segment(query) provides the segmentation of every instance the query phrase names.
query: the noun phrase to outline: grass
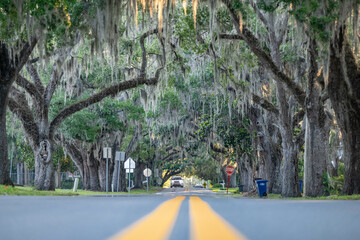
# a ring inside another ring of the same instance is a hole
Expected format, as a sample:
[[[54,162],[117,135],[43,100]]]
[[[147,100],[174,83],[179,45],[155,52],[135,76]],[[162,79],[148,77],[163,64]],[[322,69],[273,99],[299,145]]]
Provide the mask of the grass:
[[[268,196],[264,198],[269,199],[274,199],[293,200],[360,200],[360,195],[334,195],[318,197],[304,197],[286,198],[282,198],[280,194],[268,194]],[[256,197],[253,198],[257,198],[257,195]]]
[[[0,195],[12,195],[35,196],[76,196],[83,195],[87,196],[92,195],[104,195],[107,193],[105,192],[98,192],[92,191],[78,190],[77,192],[73,192],[72,189],[57,189],[54,191],[40,191],[36,190],[32,187],[22,187],[18,186],[12,187],[10,186],[0,185]],[[144,189],[137,189],[131,190],[131,194],[148,194],[155,193],[161,191],[162,188],[156,187],[150,187],[148,192]],[[129,194],[126,192],[115,193],[109,192],[109,193],[109,194],[120,195],[124,195]]]
[[[226,192],[227,189],[226,188],[222,188],[212,187],[211,190],[215,192],[222,192],[220,193]],[[228,192],[229,191],[231,193],[235,194],[239,193],[239,192],[238,188],[229,188]]]

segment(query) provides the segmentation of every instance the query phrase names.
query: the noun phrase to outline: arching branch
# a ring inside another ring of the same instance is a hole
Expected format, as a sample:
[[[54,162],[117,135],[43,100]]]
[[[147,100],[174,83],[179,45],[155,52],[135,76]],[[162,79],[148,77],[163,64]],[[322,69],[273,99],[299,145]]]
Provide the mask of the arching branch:
[[[38,104],[40,104],[42,100],[41,101],[42,97],[40,92],[39,92],[37,87],[32,83],[22,76],[20,75],[17,76],[16,81],[17,85],[25,89],[34,99],[37,103]]]
[[[304,91],[300,85],[299,85],[277,67],[271,57],[261,46],[260,42],[252,33],[246,26],[243,26],[242,31],[240,31],[239,20],[238,16],[235,12],[232,6],[232,1],[228,0],[222,0],[229,12],[231,16],[233,24],[238,34],[238,39],[243,39],[248,45],[253,53],[257,56],[259,60],[273,75],[276,81],[284,83],[296,99],[301,106],[304,106],[305,102],[306,95]]]
[[[115,96],[119,92],[134,88],[144,84],[149,85],[155,85],[158,81],[158,77],[150,78],[151,79],[146,79],[142,77],[138,77],[129,81],[125,81],[107,88],[90,97],[86,99],[73,104],[64,109],[59,113],[54,118],[50,125],[50,137],[54,134],[58,125],[68,117],[73,114],[93,104],[98,102],[107,97],[111,96]],[[156,75],[159,76],[159,68]]]
[[[28,62],[26,66],[27,72],[29,73],[33,80],[35,86],[38,90],[42,95],[44,92],[44,86],[42,84],[41,80],[37,71],[34,66],[30,63]]]
[[[255,94],[252,94],[252,99],[255,103],[259,105],[266,110],[276,115],[277,116],[279,115],[279,111],[272,103],[265,99]]]
[[[142,60],[140,76],[141,76],[145,78],[146,76],[147,59],[146,54],[146,50],[144,42],[147,37],[153,34],[157,34],[158,33],[158,29],[156,28],[151,30],[150,30],[144,33],[140,38],[140,43],[142,51]]]
[[[34,119],[33,114],[27,102],[25,94],[21,92],[14,88],[12,88],[11,95],[11,97],[9,97],[9,103],[8,105],[10,110],[19,117],[20,120],[26,133],[30,139],[28,140],[32,141],[32,144],[36,144],[39,138],[39,134],[38,127]]]

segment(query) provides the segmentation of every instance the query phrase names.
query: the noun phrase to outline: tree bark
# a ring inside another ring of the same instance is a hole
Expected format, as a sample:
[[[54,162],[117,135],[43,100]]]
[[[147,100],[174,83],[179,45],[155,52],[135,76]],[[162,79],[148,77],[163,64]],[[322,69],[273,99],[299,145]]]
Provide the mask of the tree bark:
[[[8,104],[8,99],[11,88],[18,74],[28,59],[35,46],[37,42],[37,38],[32,38],[30,43],[25,43],[19,54],[14,55],[16,56],[11,56],[7,45],[0,41],[0,184],[13,185],[12,180],[11,182],[9,171],[8,148],[7,141],[6,118],[6,112]]]
[[[329,149],[328,138],[329,140],[330,123],[325,111],[322,100],[321,95],[322,88],[319,80],[322,79],[322,72],[318,70],[316,59],[317,53],[315,40],[311,40],[309,48],[310,61],[307,91],[306,106],[306,119],[305,142],[304,165],[304,196],[315,197],[324,195],[325,193],[323,178],[326,171],[326,165],[328,161]]]
[[[360,188],[360,116],[360,71],[347,37],[345,25],[341,25],[335,33],[332,41],[330,45],[330,58],[329,71],[328,90],[330,99],[335,112],[337,121],[341,130],[344,147],[344,160],[345,168],[343,190],[342,194],[360,194]]]
[[[240,178],[240,184],[243,185],[244,185],[244,191],[246,192],[251,191],[254,187],[253,177],[254,177],[253,169],[251,165],[251,158],[250,160],[248,156],[245,156],[241,158],[243,159],[237,161],[238,166],[238,170]],[[227,176],[225,182],[227,183]]]
[[[37,190],[45,190],[49,191],[51,190],[55,190],[55,181],[53,165],[52,159],[53,145],[52,141],[49,140],[49,137],[41,140],[38,145],[34,148],[35,164],[35,180],[34,185]]]

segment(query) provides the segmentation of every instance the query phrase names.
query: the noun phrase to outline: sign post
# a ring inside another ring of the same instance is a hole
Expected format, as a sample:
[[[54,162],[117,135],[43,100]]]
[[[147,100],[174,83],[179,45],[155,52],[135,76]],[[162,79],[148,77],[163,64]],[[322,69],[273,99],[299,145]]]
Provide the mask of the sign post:
[[[115,161],[118,161],[118,166],[117,181],[117,192],[119,192],[120,177],[120,173],[121,169],[120,171],[121,161],[122,163],[125,159],[125,152],[121,152],[117,151],[116,150]]]
[[[152,173],[151,169],[147,168],[143,171],[144,176],[147,178],[147,193],[148,191],[148,177],[150,177]]]
[[[233,173],[234,171],[234,167],[230,165],[229,165],[225,168],[225,172],[226,172],[228,176],[227,189],[227,195],[228,193],[229,185],[230,177]]]
[[[128,192],[130,195],[130,182],[131,172],[133,172],[133,170],[135,167],[135,163],[132,158],[128,158],[125,162],[124,164],[124,168],[128,170],[129,176],[128,178],[129,182]]]
[[[103,150],[103,158],[106,158],[106,194],[108,194],[108,159],[111,158],[111,148],[109,147],[104,147]]]

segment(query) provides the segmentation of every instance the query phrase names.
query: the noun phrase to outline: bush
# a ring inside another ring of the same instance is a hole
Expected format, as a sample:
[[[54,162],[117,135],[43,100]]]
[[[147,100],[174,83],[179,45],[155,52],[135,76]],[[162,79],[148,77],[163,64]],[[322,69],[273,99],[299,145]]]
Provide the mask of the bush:
[[[213,188],[222,188],[222,185],[219,183],[215,183],[213,186]]]

